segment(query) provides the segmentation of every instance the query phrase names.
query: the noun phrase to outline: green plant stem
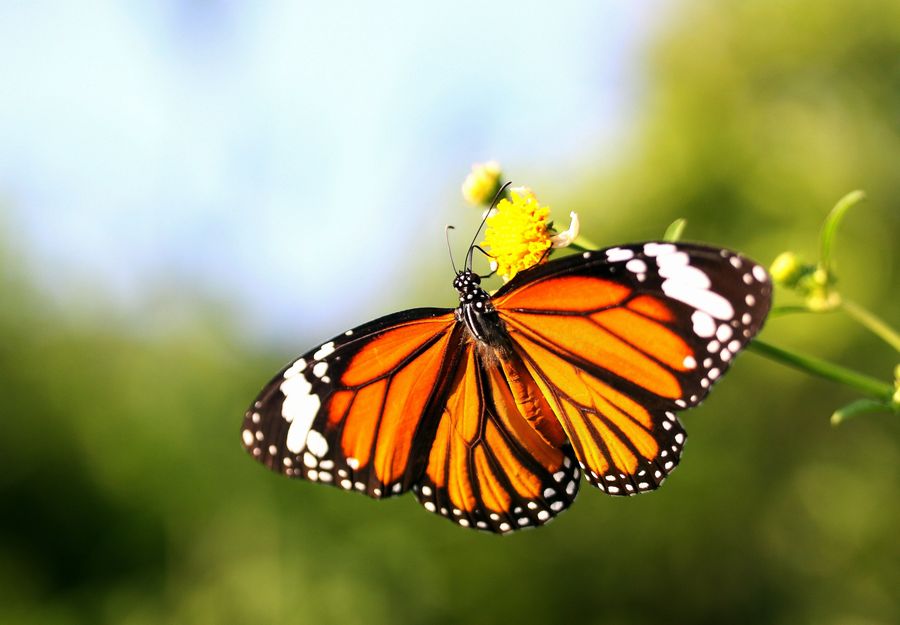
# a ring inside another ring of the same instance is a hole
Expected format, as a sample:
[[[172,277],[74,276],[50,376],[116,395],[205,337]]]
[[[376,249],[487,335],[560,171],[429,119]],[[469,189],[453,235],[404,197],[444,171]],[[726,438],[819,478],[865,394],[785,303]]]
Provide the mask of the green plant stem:
[[[890,412],[892,407],[882,402],[866,398],[855,400],[855,401],[835,411],[831,417],[831,423],[836,426],[847,420],[860,414],[885,411]]]
[[[798,354],[756,339],[748,345],[748,350],[771,359],[798,370],[849,386],[865,394],[890,403],[894,390],[890,385],[872,377],[814,357]]]
[[[900,351],[900,335],[885,322],[861,306],[849,300],[844,300],[840,307],[851,317],[894,348],[895,350]]]

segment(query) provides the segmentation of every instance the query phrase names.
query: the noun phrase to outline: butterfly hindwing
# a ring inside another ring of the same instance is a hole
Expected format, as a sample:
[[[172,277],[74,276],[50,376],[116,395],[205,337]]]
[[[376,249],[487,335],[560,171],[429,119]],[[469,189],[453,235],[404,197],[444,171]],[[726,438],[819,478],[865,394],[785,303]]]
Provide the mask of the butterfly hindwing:
[[[378,498],[406,491],[423,467],[436,426],[439,402],[446,386],[443,374],[459,340],[459,330],[452,312],[445,309],[416,309],[388,316],[342,334],[290,363],[265,387],[245,416],[242,431],[243,446],[258,460],[272,469],[290,476],[334,485]]]
[[[654,242],[613,248],[558,260],[519,274],[496,294],[493,301],[518,352],[565,429],[590,482],[609,493],[624,495],[655,489],[678,462],[686,435],[674,412],[698,404],[727,369],[735,354],[759,331],[770,306],[771,287],[767,274],[760,266],[734,252],[696,245]]]
[[[424,474],[413,489],[420,503],[428,510],[442,515],[463,526],[501,533],[544,524],[568,507],[576,496],[580,474],[561,428],[554,421],[534,422],[551,415],[539,392],[514,354],[502,362],[481,354],[475,342],[468,341],[456,366]]]

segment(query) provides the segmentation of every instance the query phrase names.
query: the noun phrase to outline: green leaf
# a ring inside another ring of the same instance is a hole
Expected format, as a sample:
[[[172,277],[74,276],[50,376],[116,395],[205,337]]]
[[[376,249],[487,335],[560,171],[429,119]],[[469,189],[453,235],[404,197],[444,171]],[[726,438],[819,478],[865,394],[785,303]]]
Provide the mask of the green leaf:
[[[676,242],[680,240],[686,226],[687,220],[683,218],[680,218],[671,223],[666,230],[663,236],[663,240],[671,242]]]

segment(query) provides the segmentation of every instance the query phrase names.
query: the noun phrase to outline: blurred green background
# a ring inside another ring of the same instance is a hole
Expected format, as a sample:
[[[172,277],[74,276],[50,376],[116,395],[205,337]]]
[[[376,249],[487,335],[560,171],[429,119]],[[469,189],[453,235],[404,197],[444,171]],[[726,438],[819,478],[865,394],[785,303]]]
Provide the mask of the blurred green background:
[[[126,313],[105,311],[103,295],[89,280],[64,297],[39,287],[11,217],[0,222],[0,387],[4,396],[0,442],[0,622],[5,623],[495,623],[814,623],[859,625],[900,623],[900,423],[895,415],[866,415],[834,429],[827,420],[832,410],[857,397],[851,390],[801,375],[753,354],[745,354],[704,405],[682,416],[691,437],[680,467],[661,490],[648,496],[616,500],[584,486],[576,506],[546,528],[500,537],[465,531],[423,510],[409,497],[382,502],[276,477],[258,466],[239,447],[241,412],[284,361],[326,337],[300,320],[277,347],[249,336],[230,305],[177,280],[152,284],[154,303]],[[836,199],[854,188],[866,189],[870,199],[847,216],[837,244],[841,292],[895,324],[899,318],[897,243],[900,225],[900,4],[892,0],[759,2],[683,2],[667,6],[636,57],[643,84],[634,105],[635,131],[563,168],[535,158],[507,175],[534,188],[562,223],[569,209],[579,211],[588,236],[603,245],[659,237],[673,218],[688,218],[687,238],[737,248],[766,264],[785,248],[815,258],[818,226]],[[842,315],[782,317],[767,326],[763,337],[889,380],[898,355]],[[438,228],[408,245],[423,261],[391,281],[406,285],[348,313],[355,324],[404,306],[452,304],[449,271]],[[478,220],[453,191],[472,161],[505,154],[464,153],[455,172],[446,172],[443,215],[464,233]],[[353,290],[353,275],[327,275],[327,279]],[[328,252],[309,259],[327,272]],[[160,329],[156,318],[180,310]]]

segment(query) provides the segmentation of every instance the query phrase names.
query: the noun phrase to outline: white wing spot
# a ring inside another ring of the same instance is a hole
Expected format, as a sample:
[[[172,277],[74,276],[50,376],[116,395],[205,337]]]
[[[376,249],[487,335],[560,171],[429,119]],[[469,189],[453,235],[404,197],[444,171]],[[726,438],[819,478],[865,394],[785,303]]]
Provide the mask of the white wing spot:
[[[711,316],[704,312],[698,310],[692,313],[691,320],[692,320],[694,333],[701,338],[710,338],[715,332],[715,324]]]
[[[753,266],[752,272],[755,278],[760,282],[764,282],[767,280],[767,276],[766,271],[759,265]]]
[[[616,247],[618,248],[612,248],[606,251],[607,259],[611,262],[623,261],[628,260],[634,257],[634,252],[630,250]]]
[[[327,454],[329,446],[324,436],[319,432],[315,430],[309,430],[306,441],[306,447],[311,453],[320,458]]]
[[[346,462],[349,467],[354,470],[358,469],[359,465],[359,461],[357,458],[353,457],[347,457]]]
[[[322,345],[313,355],[314,360],[321,360],[325,358],[329,355],[334,352],[334,342],[329,342]]]
[[[309,429],[321,405],[318,395],[313,392],[310,384],[303,375],[296,375],[287,379],[279,387],[285,397],[282,407],[282,417],[291,424],[287,437],[286,443],[289,450],[295,453],[302,451]]]
[[[723,343],[732,337],[732,330],[727,324],[723,324],[719,326],[716,332],[716,337],[719,341]]]
[[[680,282],[669,279],[663,282],[662,287],[664,293],[668,296],[689,305],[718,319],[727,320],[732,318],[734,314],[733,308],[728,300],[716,293],[705,289],[699,288]]]
[[[287,379],[299,373],[302,373],[305,369],[307,364],[304,358],[299,358],[284,372],[283,377]]]
[[[690,356],[686,356],[683,361],[683,366],[687,369],[692,369],[696,368],[697,364],[695,359]]]
[[[313,368],[313,373],[316,377],[321,378],[324,376],[328,369],[328,362],[318,362]]]
[[[242,433],[242,437],[244,444],[248,447],[252,445],[254,441],[254,437],[253,433],[249,429],[245,429]]]
[[[646,263],[642,260],[638,259],[631,259],[626,264],[626,269],[634,273],[644,273],[647,271],[647,267]]]
[[[660,256],[674,253],[677,249],[675,245],[664,243],[655,243],[651,242],[644,245],[644,255],[651,257]]]

